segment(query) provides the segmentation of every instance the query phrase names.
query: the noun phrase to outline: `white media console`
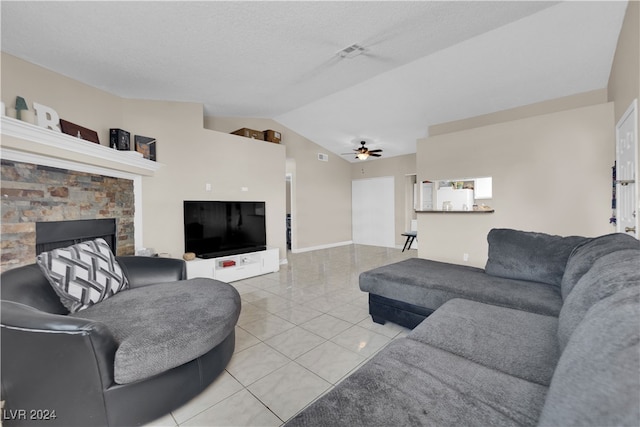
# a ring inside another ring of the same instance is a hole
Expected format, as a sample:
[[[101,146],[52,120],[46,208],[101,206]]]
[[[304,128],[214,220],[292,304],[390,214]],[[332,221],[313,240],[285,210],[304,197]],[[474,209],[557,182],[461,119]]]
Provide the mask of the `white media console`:
[[[276,248],[259,251],[207,259],[202,259],[198,258],[186,262],[188,278],[203,277],[211,278],[225,282],[231,282],[272,272],[279,271],[279,250]]]

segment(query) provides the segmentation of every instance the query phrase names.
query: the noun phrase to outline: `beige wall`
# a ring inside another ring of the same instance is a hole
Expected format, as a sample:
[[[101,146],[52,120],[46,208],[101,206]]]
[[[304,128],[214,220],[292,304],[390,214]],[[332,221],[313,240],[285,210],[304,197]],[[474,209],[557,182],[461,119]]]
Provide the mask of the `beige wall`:
[[[399,156],[388,158],[381,158],[373,160],[359,161],[351,164],[351,180],[391,176],[394,178],[395,194],[395,223],[396,245],[401,246],[405,243],[405,238],[400,234],[410,229],[407,221],[407,216],[415,217],[415,213],[412,208],[407,212],[407,206],[412,206],[412,200],[408,200],[413,193],[407,191],[407,177],[416,174],[416,154],[411,154],[407,155]]]
[[[182,200],[241,200],[266,202],[267,236],[268,246],[281,248],[280,258],[286,258],[285,245],[285,147],[209,130],[202,128],[202,105],[147,101],[127,101],[124,111],[126,129],[134,129],[142,135],[158,138],[157,159],[165,165],[153,177],[143,178],[143,217],[145,245],[164,251],[175,253],[175,247],[183,248],[182,209]],[[178,223],[179,227],[166,227],[167,222]],[[205,186],[210,183],[213,191],[206,191]]]
[[[428,136],[433,136],[500,123],[515,120],[577,108],[604,103],[608,101],[607,96],[607,91],[605,88],[591,91],[553,99],[510,109],[478,116],[430,126],[428,132]]]
[[[136,134],[157,138],[157,160],[164,165],[153,177],[144,177],[142,185],[143,245],[179,258],[184,250],[182,201],[189,199],[214,200],[252,200],[265,201],[267,208],[267,245],[279,248],[281,260],[286,258],[285,233],[285,147],[209,130],[203,128],[203,112],[200,104],[121,99],[2,53],[2,101],[12,106],[17,94],[24,96],[30,106],[35,101],[53,108],[61,117],[78,124],[98,131],[102,143],[108,146],[108,128],[120,127]],[[205,183],[212,183],[212,191],[205,191]],[[247,187],[248,191],[242,191],[241,187]]]
[[[350,163],[282,125],[270,119],[250,118],[204,117],[205,128],[226,132],[230,132],[244,127],[259,130],[273,129],[282,133],[282,146],[286,147],[287,170],[292,176],[292,251],[296,252],[336,245],[352,241],[351,224],[351,170]],[[317,157],[318,153],[325,153],[330,157],[328,162],[319,161]],[[282,178],[284,183],[284,172]]]
[[[486,235],[492,227],[502,227],[564,235],[577,235],[594,236],[615,231],[609,223],[611,191],[611,168],[614,159],[613,146],[613,105],[608,103],[501,123],[432,137],[418,141],[417,166],[419,181],[484,176],[493,176],[493,199],[485,202],[496,210],[494,214],[418,214],[418,227],[420,236],[419,257],[449,262],[462,263],[464,253],[470,254],[468,264],[483,267],[486,261],[487,251]]]
[[[615,114],[615,120],[618,121],[635,98],[640,98],[640,2],[636,0],[629,2],[623,23],[616,50],[609,79],[608,88],[608,100],[614,102]]]
[[[14,107],[16,96],[22,96],[27,102],[29,109],[33,111],[33,101],[52,108],[59,114],[60,118],[96,131],[102,145],[109,145],[109,127],[120,127],[122,122],[122,98],[110,94],[48,70],[2,52],[0,65],[1,97],[7,108]]]

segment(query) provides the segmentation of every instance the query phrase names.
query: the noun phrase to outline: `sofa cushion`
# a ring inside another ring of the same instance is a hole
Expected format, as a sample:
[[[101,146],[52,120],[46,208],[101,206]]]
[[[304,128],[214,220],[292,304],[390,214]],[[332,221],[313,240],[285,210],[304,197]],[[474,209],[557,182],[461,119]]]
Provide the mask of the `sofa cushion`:
[[[103,322],[112,333],[119,345],[114,360],[114,378],[119,385],[147,378],[188,362],[206,353],[220,343],[233,331],[240,312],[240,297],[235,288],[228,284],[210,279],[199,278],[135,288],[122,292],[73,316]]]
[[[104,239],[97,239],[42,253],[37,258],[37,263],[59,297],[64,306],[72,313],[85,309],[112,296],[128,287],[128,282],[109,246]]]
[[[360,289],[365,292],[435,310],[450,299],[461,298],[547,315],[555,316],[559,314],[562,302],[558,287],[541,283],[502,278],[486,275],[483,270],[478,268],[417,258],[411,258],[406,260],[361,273],[359,277]]]
[[[560,286],[567,261],[572,250],[579,244],[588,239],[576,236],[564,237],[541,233],[529,232],[507,229],[491,229],[487,238],[489,243],[488,258],[485,268],[487,274],[499,277],[539,282]]]
[[[575,247],[571,253],[567,262],[561,285],[562,298],[565,299],[578,281],[591,267],[597,258],[612,252],[624,249],[640,249],[640,241],[624,233],[614,233],[590,239]]]
[[[582,276],[571,292],[566,298],[559,316],[558,339],[561,350],[564,349],[570,337],[589,309],[596,303],[625,288],[640,285],[640,250],[629,249],[609,253],[596,260],[590,270]]]
[[[392,342],[356,371],[286,424],[286,426],[435,426],[531,426],[535,425],[542,407],[547,388],[486,367],[440,349],[411,339],[401,338]]]
[[[540,426],[640,426],[640,305],[640,286],[634,286],[619,291],[592,306],[574,332],[561,356],[551,383],[540,421]]]
[[[460,299],[455,299],[449,301],[439,308],[412,331],[407,337],[442,349],[490,368],[545,386],[549,385],[560,354],[558,349],[557,330],[558,321],[556,317],[542,315]]]

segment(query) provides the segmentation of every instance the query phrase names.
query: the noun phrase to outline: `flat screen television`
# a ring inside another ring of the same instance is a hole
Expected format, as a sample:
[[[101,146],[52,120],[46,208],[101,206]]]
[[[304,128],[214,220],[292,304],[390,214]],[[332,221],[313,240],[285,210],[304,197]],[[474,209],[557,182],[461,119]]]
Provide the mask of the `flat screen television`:
[[[265,202],[237,201],[184,201],[184,222],[185,252],[192,252],[201,258],[211,258],[257,251],[266,250],[266,229]]]

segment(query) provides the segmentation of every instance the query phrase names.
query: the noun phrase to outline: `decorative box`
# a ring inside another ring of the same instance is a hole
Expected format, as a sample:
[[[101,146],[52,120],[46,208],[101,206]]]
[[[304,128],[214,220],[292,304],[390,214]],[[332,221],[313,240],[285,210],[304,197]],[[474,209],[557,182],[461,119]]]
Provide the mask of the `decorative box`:
[[[264,132],[247,128],[243,128],[237,130],[233,132],[231,132],[232,134],[260,140],[264,140]]]
[[[114,128],[110,128],[110,147],[119,150],[123,150],[127,151],[130,150],[130,132],[120,129]]]
[[[269,142],[276,143],[280,143],[281,141],[281,133],[277,131],[271,130],[265,130],[264,133],[264,140]]]

